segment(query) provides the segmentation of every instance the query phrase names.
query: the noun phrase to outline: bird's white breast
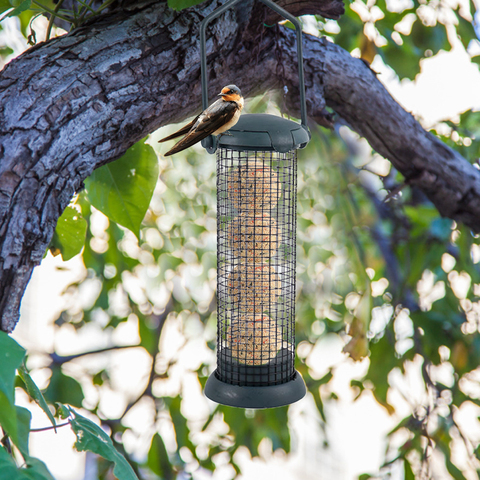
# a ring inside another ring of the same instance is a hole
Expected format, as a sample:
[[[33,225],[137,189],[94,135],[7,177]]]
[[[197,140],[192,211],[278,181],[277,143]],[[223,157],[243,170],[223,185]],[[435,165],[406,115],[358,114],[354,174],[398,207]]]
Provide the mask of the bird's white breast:
[[[238,121],[241,113],[241,109],[237,109],[234,114],[234,115],[231,120],[218,129],[212,134],[214,135],[218,135],[227,131],[235,125]]]

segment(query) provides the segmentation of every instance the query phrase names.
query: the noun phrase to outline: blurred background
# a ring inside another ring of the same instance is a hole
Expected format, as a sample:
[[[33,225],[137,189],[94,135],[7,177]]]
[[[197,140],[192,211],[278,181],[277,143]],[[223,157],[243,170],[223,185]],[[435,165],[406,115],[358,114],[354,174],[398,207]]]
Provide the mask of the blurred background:
[[[28,350],[28,367],[48,401],[69,404],[102,426],[142,479],[285,479],[478,479],[480,347],[479,337],[480,241],[467,228],[441,216],[421,192],[402,185],[403,177],[338,117],[332,131],[311,125],[312,141],[298,156],[297,368],[306,380],[308,396],[290,407],[256,411],[220,406],[206,399],[202,391],[209,374],[215,369],[216,313],[216,189],[215,158],[198,146],[169,158],[161,156],[170,146],[157,142],[179,126],[165,127],[146,138],[158,157],[159,178],[138,238],[91,205],[83,191],[74,201],[89,225],[83,252],[67,262],[49,252],[35,271],[22,304],[21,319],[12,337]],[[474,27],[475,3],[455,0],[393,1],[354,0],[346,3],[346,13],[339,22],[310,16],[302,17],[305,33],[324,36],[368,62],[397,101],[431,131],[477,166],[480,153],[480,45]],[[31,454],[43,459],[57,480],[113,479],[109,462],[92,455],[73,451],[74,434],[67,428],[30,434]],[[1,62],[6,63],[26,49],[33,30],[38,41],[44,38],[48,23],[44,17],[22,16],[2,20],[0,34]],[[246,112],[283,115],[281,92],[267,92],[263,97],[246,99]],[[48,418],[17,388],[17,402],[33,411],[32,428],[48,427]]]

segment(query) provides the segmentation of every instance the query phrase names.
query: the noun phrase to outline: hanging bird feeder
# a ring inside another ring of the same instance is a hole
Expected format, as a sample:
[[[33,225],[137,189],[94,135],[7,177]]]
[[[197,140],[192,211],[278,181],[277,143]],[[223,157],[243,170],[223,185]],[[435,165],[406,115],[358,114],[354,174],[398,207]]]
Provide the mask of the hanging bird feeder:
[[[241,116],[237,124],[217,140],[210,136],[201,142],[209,153],[217,153],[217,368],[207,381],[205,391],[207,397],[221,404],[245,408],[270,408],[289,404],[302,399],[306,392],[304,381],[294,367],[295,351],[296,225],[297,149],[305,147],[310,138],[306,122],[305,90],[304,86],[301,26],[297,19],[269,0],[259,0],[296,25],[297,48],[301,110],[301,125],[277,116],[262,114],[246,114]],[[208,108],[207,65],[205,47],[206,25],[240,0],[231,0],[205,18],[200,27],[202,88],[203,109]]]

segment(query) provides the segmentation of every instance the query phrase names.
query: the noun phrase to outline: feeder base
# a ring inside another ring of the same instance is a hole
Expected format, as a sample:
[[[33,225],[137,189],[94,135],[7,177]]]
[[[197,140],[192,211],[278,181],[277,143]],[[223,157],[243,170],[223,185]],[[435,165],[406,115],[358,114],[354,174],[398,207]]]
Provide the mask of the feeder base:
[[[296,370],[294,378],[288,382],[283,384],[267,386],[240,386],[228,384],[221,381],[216,377],[216,372],[213,372],[208,379],[205,388],[205,395],[211,400],[224,405],[242,408],[262,409],[263,408],[273,408],[287,405],[295,402],[303,398],[306,393],[306,387],[302,377]]]

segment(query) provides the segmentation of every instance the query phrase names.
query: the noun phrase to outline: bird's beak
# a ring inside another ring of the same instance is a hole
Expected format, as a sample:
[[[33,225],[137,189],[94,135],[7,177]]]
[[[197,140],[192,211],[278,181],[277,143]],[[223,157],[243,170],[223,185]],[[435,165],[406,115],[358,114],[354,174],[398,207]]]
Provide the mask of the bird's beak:
[[[224,93],[220,93],[220,94],[217,95],[219,96],[223,96],[221,97],[228,95]]]

